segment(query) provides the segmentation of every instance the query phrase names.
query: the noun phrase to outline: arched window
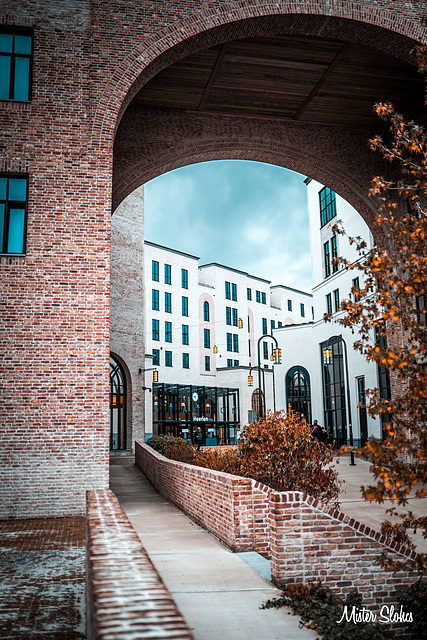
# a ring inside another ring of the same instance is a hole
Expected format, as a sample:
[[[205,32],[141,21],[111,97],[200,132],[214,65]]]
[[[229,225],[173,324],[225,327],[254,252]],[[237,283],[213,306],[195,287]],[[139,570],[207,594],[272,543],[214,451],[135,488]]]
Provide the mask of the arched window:
[[[208,322],[210,320],[209,303],[206,301],[205,301],[203,306],[204,314],[204,321]]]
[[[110,450],[125,450],[127,446],[126,421],[126,381],[124,371],[122,367],[114,357],[110,355]]]
[[[297,412],[301,414],[310,425],[311,423],[311,402],[310,379],[308,371],[303,366],[294,366],[286,373],[286,396],[287,408]]]
[[[262,402],[262,412],[265,412],[265,408],[264,393],[257,388],[252,392],[251,403],[252,411],[254,415],[255,419],[259,419],[261,417],[260,396],[261,394]]]

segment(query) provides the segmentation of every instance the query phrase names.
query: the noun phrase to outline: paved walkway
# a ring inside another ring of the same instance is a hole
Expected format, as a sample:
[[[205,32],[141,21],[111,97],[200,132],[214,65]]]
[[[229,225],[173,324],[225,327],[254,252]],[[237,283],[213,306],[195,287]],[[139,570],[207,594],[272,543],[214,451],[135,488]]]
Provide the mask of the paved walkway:
[[[270,598],[277,597],[281,593],[267,579],[245,561],[244,557],[250,562],[259,561],[259,569],[263,572],[268,564],[257,554],[235,554],[196,524],[156,492],[136,466],[126,465],[112,465],[110,485],[132,524],[197,640],[260,640],[264,638],[271,640],[314,640],[318,635],[311,630],[299,628],[299,617],[288,615],[285,609],[259,610],[260,605]]]

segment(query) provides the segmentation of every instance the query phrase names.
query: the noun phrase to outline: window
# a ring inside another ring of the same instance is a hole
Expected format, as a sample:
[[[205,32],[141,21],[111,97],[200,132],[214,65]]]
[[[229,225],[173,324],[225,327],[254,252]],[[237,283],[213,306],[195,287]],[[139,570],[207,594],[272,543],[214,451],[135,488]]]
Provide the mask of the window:
[[[159,262],[153,260],[152,263],[152,280],[155,281],[159,281]]]
[[[165,292],[165,312],[170,313],[172,312],[171,303],[171,293]]]
[[[301,414],[310,425],[311,423],[311,403],[310,378],[306,369],[300,366],[294,366],[286,373],[286,406],[291,409]]]
[[[329,277],[331,273],[330,256],[330,248],[329,241],[328,241],[323,245],[324,251],[324,268],[325,278]]]
[[[288,299],[287,302],[287,307],[288,311],[292,311],[292,300]]]
[[[227,367],[232,367],[233,365],[233,360],[231,359],[227,359]]]
[[[225,281],[225,298],[231,300],[231,286],[230,282]]]
[[[334,308],[335,312],[338,312],[340,307],[340,302],[339,289],[335,289],[333,293],[334,293]]]
[[[248,314],[247,319],[247,329],[249,333],[250,331],[250,317]]]
[[[335,193],[328,188],[329,187],[324,187],[319,193],[320,206],[320,210],[321,228],[334,217],[336,216],[336,200]]]
[[[237,301],[237,285],[233,283],[232,284],[232,299],[233,301]]]
[[[267,330],[267,320],[266,318],[262,318],[262,333],[263,335],[267,335],[268,331]]]
[[[261,294],[261,302],[262,304],[266,304],[266,294],[267,293],[263,292]]]
[[[189,326],[183,324],[182,327],[182,344],[184,345],[188,345],[189,343]]]
[[[268,352],[268,344],[267,342],[263,342],[263,357],[268,360],[269,357]]]
[[[164,280],[165,284],[171,284],[171,265],[167,264],[165,264],[164,267]]]
[[[0,173],[0,253],[11,254],[23,254],[25,251],[25,242],[27,210],[28,178],[21,176],[10,176]]]
[[[233,326],[238,326],[238,310],[234,308],[232,310],[232,322]]]
[[[231,325],[232,324],[231,315],[231,309],[230,307],[226,307],[226,323],[227,325]]]
[[[330,293],[326,295],[326,311],[328,314],[332,313],[332,298]]]
[[[153,289],[152,292],[152,309],[155,310],[159,310],[159,291]]]
[[[302,317],[305,317],[305,308],[303,303],[300,303],[300,313]]]
[[[182,296],[182,316],[188,316],[188,297],[184,296]]]
[[[165,323],[165,342],[172,342],[172,323],[167,321]]]
[[[239,360],[234,360],[233,362],[233,366],[236,367],[240,366],[239,365]]]
[[[181,274],[182,288],[188,289],[188,270],[185,269],[181,269]]]
[[[165,351],[165,366],[168,367],[172,367],[172,351]]]
[[[152,322],[152,340],[159,341],[159,320],[155,319],[153,319]]]
[[[160,366],[160,350],[158,349],[153,349],[152,352],[152,364],[156,366]]]
[[[355,302],[359,300],[360,298],[360,282],[359,277],[357,277],[352,280],[353,295],[354,299]]]
[[[337,241],[337,237],[333,236],[331,240],[332,256],[332,272],[335,273],[338,271],[338,254]]]
[[[209,322],[210,317],[209,304],[206,300],[203,305],[204,320],[205,322]]]
[[[233,334],[233,351],[235,352],[239,352],[239,345],[238,336],[237,334]]]
[[[314,308],[313,306],[311,307],[312,319],[314,320],[315,317],[314,312]]]
[[[251,301],[252,299],[252,292],[250,288],[247,288],[247,300]]]
[[[32,34],[21,32],[10,32],[0,31],[0,99],[4,100],[27,101],[31,100],[31,78],[32,56]]]
[[[248,341],[248,356],[251,357],[251,342],[249,338]]]
[[[189,369],[189,354],[187,353],[183,353],[182,356],[182,367],[186,369]]]
[[[416,296],[416,305],[418,320],[418,322],[422,327],[427,328],[426,303],[426,297],[423,293],[423,295]]]
[[[256,291],[256,302],[259,303],[261,302],[261,295],[260,291]]]
[[[208,329],[204,329],[204,348],[210,348],[210,330]]]
[[[205,371],[210,371],[210,356],[205,356]]]
[[[278,328],[281,328],[283,326],[281,321],[279,321],[278,324]]]
[[[231,333],[227,333],[226,335],[227,341],[227,351],[232,351],[232,335]]]
[[[275,330],[275,321],[273,320],[270,321],[271,329],[271,333],[272,335],[274,328]]]

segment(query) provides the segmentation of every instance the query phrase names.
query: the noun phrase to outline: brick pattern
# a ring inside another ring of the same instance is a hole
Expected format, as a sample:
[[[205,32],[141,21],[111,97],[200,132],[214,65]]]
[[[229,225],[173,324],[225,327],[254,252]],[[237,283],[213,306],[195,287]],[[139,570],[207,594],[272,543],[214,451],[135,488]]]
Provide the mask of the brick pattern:
[[[193,640],[193,636],[170,594],[166,588],[114,494],[109,490],[87,491],[87,640],[127,640],[131,637],[157,639]]]

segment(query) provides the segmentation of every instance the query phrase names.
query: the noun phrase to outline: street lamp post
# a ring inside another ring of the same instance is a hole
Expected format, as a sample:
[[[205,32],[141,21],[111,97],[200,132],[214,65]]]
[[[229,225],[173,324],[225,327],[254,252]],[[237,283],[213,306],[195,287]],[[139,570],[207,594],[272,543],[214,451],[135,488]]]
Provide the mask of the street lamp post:
[[[263,335],[258,339],[257,347],[258,365],[259,398],[260,418],[264,417],[264,413],[265,409],[263,406],[263,398],[262,393],[265,393],[265,375],[263,369],[263,378],[264,388],[262,392],[261,388],[261,369],[260,346],[261,340],[270,339],[274,340],[275,348],[273,352],[274,356],[273,364],[281,364],[281,351],[279,348],[277,339],[273,336],[269,334]]]

